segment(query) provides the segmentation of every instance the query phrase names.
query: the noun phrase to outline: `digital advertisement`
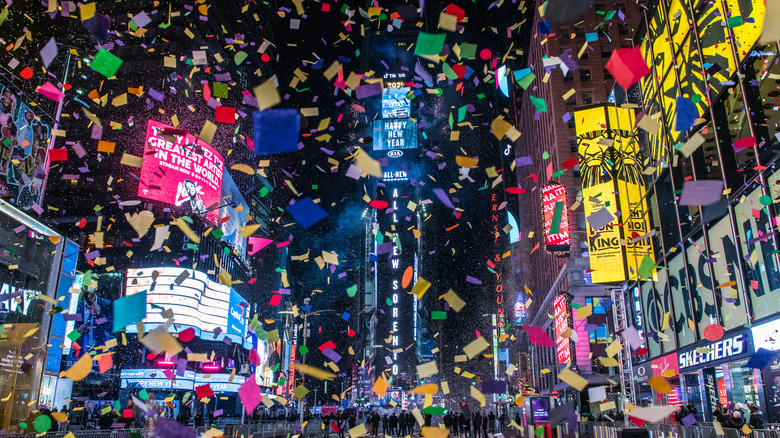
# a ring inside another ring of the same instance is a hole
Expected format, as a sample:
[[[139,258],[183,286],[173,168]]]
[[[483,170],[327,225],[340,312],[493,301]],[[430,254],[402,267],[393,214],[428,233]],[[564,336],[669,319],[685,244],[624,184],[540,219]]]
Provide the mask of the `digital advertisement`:
[[[373,124],[373,150],[413,149],[417,147],[417,139],[416,124],[409,119],[387,119],[385,120],[376,120]]]
[[[558,184],[550,184],[542,187],[542,204],[544,217],[545,239],[547,251],[554,253],[559,252],[569,252],[571,241],[569,230],[568,211],[566,205],[566,190],[565,186]],[[551,226],[553,222],[557,222],[557,232],[551,234]]]
[[[232,341],[249,347],[244,339],[248,322],[248,304],[237,292],[226,286],[209,280],[206,274],[200,271],[177,268],[149,268],[145,269],[128,269],[126,296],[147,292],[147,317],[144,321],[149,329],[165,321],[161,308],[173,310],[177,327],[190,327],[194,329],[197,336],[203,339],[220,341],[226,337]],[[127,333],[135,333],[136,326],[128,326]],[[152,274],[156,271],[158,275],[155,282]],[[218,328],[220,333],[218,337],[213,337]]]
[[[216,225],[219,219],[219,207],[224,168],[223,157],[210,146],[189,133],[155,121],[148,122],[138,195],[142,197],[170,204],[182,208],[184,214],[204,217],[208,221]]]

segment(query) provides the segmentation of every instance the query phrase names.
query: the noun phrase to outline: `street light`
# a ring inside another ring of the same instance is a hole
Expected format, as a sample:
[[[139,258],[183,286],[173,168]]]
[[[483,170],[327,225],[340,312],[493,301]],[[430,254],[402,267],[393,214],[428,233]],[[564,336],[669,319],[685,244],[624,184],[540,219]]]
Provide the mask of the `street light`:
[[[304,319],[303,334],[303,346],[306,347],[309,332],[308,323],[308,317],[310,313],[313,316],[329,312],[338,313],[340,312],[335,310],[329,309],[322,309],[324,310],[312,311],[302,311]],[[299,402],[299,419],[303,419],[305,400],[305,395]],[[305,379],[306,375],[303,373],[301,373],[301,384],[305,387]],[[303,355],[302,364],[305,365],[306,363],[306,355]],[[315,405],[316,403],[316,392],[315,394]]]

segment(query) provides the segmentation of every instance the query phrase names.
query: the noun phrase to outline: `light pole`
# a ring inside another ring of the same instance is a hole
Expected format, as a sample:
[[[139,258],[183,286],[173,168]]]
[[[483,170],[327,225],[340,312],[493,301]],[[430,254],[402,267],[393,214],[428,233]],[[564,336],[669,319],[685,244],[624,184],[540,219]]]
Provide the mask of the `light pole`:
[[[338,311],[330,309],[323,309],[325,310],[311,311],[304,311],[303,315],[304,319],[303,330],[303,346],[306,347],[309,333],[308,320],[309,313],[313,316],[328,312],[338,313]],[[305,401],[305,395],[299,402],[298,411],[300,420],[304,419],[303,418]],[[301,385],[305,386],[305,381],[306,375],[303,373],[301,373]],[[303,365],[306,365],[306,355],[303,355],[302,362]],[[316,392],[315,394],[315,404],[316,402]]]

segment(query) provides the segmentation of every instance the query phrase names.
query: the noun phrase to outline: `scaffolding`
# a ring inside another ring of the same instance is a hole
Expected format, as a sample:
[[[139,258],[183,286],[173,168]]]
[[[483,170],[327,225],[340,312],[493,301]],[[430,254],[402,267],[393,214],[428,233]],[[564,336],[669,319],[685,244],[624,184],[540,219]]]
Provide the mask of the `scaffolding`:
[[[618,354],[618,360],[620,367],[620,380],[623,398],[623,403],[629,403],[636,404],[636,397],[635,393],[631,346],[625,337],[621,335],[622,341],[621,340],[622,348]],[[626,307],[625,292],[625,288],[613,288],[611,291],[611,298],[613,302],[612,311],[615,333],[620,333],[629,328],[629,323],[628,312]]]

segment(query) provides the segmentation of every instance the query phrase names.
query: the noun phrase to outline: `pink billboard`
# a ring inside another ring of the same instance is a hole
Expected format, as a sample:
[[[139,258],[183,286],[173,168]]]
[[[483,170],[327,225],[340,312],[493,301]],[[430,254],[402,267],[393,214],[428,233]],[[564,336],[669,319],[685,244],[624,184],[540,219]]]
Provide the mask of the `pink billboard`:
[[[222,156],[209,145],[183,130],[150,120],[148,123],[138,195],[142,197],[167,203],[182,208],[184,214],[201,217],[216,225],[219,219],[219,208],[216,208],[220,201],[224,164]]]

